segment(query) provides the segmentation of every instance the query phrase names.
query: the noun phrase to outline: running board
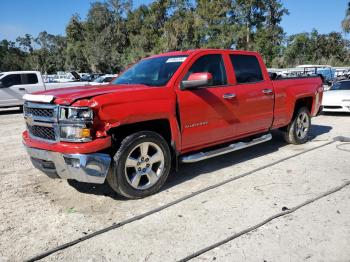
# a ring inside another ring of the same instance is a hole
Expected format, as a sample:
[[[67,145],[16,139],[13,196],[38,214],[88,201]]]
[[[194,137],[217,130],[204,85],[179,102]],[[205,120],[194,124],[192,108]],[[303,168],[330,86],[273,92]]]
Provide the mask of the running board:
[[[228,153],[246,148],[252,146],[265,142],[266,142],[272,139],[272,135],[270,134],[266,134],[262,136],[254,139],[249,142],[239,142],[232,144],[228,145],[228,146],[210,151],[205,152],[201,152],[181,157],[180,160],[183,163],[192,163],[204,160],[210,158],[214,157]]]

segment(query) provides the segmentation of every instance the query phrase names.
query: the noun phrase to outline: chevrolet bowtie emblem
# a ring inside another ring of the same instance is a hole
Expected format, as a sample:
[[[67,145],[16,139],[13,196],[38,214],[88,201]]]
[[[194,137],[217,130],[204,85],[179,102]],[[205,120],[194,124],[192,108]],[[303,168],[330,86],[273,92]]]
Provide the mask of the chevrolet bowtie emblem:
[[[34,124],[34,121],[31,117],[27,117],[26,119],[26,123],[31,126],[35,125]]]

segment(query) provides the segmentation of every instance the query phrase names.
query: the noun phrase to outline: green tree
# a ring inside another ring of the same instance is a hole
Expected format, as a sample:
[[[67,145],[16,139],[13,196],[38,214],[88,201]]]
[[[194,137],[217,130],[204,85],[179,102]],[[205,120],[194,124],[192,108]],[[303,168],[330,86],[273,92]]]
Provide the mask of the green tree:
[[[232,2],[232,14],[231,16],[234,24],[236,24],[236,28],[237,40],[236,47],[241,49],[250,50],[252,47],[252,43],[254,43],[254,36],[256,31],[262,28],[266,19],[265,12],[266,11],[264,1],[256,0],[236,0]]]
[[[129,64],[133,63],[143,57],[167,50],[166,44],[164,44],[165,24],[168,19],[168,14],[171,4],[170,0],[157,0],[147,6],[142,5],[133,11],[128,12],[126,24],[127,40],[127,47],[124,51],[123,58],[123,65],[126,66]]]
[[[196,32],[197,30],[195,22],[196,22],[195,16],[194,9],[190,1],[186,0],[178,0],[176,1],[172,1],[170,5],[169,4],[169,9],[172,15],[165,21],[164,26],[164,32],[161,37],[160,40],[163,51],[178,50],[182,50],[194,48],[198,47],[199,43]]]
[[[230,20],[228,15],[230,11],[231,5],[231,0],[197,0],[195,10],[194,31],[196,47],[217,48],[230,48],[233,42],[232,35],[233,31],[231,27]]]
[[[347,8],[344,20],[342,22],[342,27],[344,32],[346,33],[350,33],[350,1],[348,4],[348,8]]]
[[[260,52],[268,66],[279,65],[275,63],[273,65],[273,61],[280,58],[282,56],[283,48],[283,42],[285,38],[285,34],[283,29],[280,24],[284,15],[289,14],[288,10],[283,7],[282,3],[278,0],[263,0],[265,13],[265,20],[263,26],[258,29],[255,34],[253,46],[254,50]]]
[[[320,34],[315,29],[310,33],[305,33],[293,35],[289,37],[284,54],[285,66],[294,66],[300,64],[305,64],[309,63],[314,64],[329,64],[335,66],[345,65],[350,62],[350,45],[349,41],[344,39],[339,32],[332,32],[328,34]]]
[[[131,1],[116,0],[106,2],[96,2],[92,4],[87,16],[87,20],[85,23],[85,29],[86,33],[85,38],[86,47],[85,49],[87,58],[92,71],[111,72],[119,71],[119,67],[122,61],[122,53],[125,48],[127,42],[125,26],[125,17],[131,5]]]
[[[34,49],[33,46],[33,37],[29,34],[25,34],[25,36],[23,37],[17,37],[16,40],[17,44],[18,42],[19,47],[23,50],[27,52],[32,53]]]
[[[23,66],[25,62],[25,53],[15,46],[15,42],[10,41],[6,40],[2,40],[0,43],[0,73],[1,71],[5,71],[24,70]]]
[[[84,23],[80,21],[79,15],[75,14],[71,18],[66,28],[67,44],[66,53],[65,68],[71,70],[76,70],[82,72],[89,72],[90,70],[89,64],[86,56],[85,36],[84,38],[85,32]]]

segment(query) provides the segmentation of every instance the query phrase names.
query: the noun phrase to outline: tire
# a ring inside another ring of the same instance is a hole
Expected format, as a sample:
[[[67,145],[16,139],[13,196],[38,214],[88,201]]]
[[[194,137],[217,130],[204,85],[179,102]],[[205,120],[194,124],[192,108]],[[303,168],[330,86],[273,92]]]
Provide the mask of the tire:
[[[301,107],[293,117],[292,121],[290,123],[284,131],[283,133],[285,141],[288,143],[293,144],[302,144],[308,141],[309,134],[311,126],[311,118],[309,110],[305,107]]]
[[[107,177],[107,180],[112,189],[119,194],[130,199],[134,199],[146,197],[159,191],[166,181],[171,169],[171,153],[168,144],[162,136],[154,132],[148,131],[142,131],[130,135],[123,139],[120,146],[113,158],[112,167]]]

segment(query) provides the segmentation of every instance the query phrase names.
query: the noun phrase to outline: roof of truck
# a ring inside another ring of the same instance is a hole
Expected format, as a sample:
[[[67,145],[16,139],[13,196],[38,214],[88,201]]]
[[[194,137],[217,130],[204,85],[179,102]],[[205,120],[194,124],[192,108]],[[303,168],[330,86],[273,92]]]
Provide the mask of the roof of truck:
[[[152,57],[152,58],[156,57],[167,56],[188,56],[197,53],[204,52],[223,51],[227,51],[231,52],[233,51],[238,53],[253,54],[259,54],[256,52],[249,51],[230,49],[205,49],[200,48],[198,49],[192,49],[180,51],[171,51],[155,55],[148,57],[148,58]]]

